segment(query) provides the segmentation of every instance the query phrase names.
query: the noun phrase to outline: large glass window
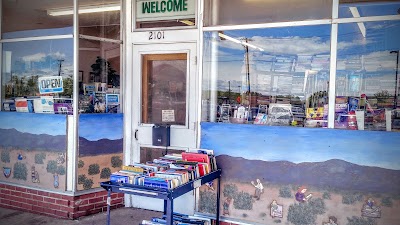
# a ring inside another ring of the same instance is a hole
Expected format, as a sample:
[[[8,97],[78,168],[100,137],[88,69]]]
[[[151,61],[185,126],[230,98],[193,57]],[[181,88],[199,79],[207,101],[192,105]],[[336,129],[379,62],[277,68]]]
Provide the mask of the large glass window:
[[[46,1],[34,0],[32,1],[2,1],[2,39],[8,41],[3,44],[2,55],[3,59],[2,64],[2,110],[9,111],[44,113],[53,113],[72,114],[73,72],[73,44],[72,37],[66,38],[58,35],[72,34],[73,21],[72,12],[59,17],[53,16],[58,9],[72,8],[73,4],[73,0],[64,0]],[[49,36],[56,36],[50,40]],[[23,41],[16,38],[25,38]]]
[[[79,46],[79,101],[78,105],[80,113],[121,113],[121,107],[120,84],[121,82],[121,59],[120,55],[121,49],[120,47],[121,43],[121,1],[116,1],[112,2],[104,0],[94,2],[87,0],[81,0],[79,3],[79,31],[80,35]]]
[[[400,13],[400,2],[397,0],[340,0],[339,13],[339,17],[342,18],[362,17],[377,16],[392,15],[396,15]]]
[[[359,23],[339,24],[338,45],[338,52],[336,86],[335,128],[343,129],[366,130],[395,130],[399,131],[400,127],[400,102],[398,99],[399,90],[398,73],[398,61],[400,45],[400,21],[385,21],[381,22],[367,22]]]
[[[73,71],[73,39],[59,39],[57,40],[47,40],[7,43],[3,43],[2,98],[3,105],[2,110],[9,111],[13,111],[43,113],[58,113],[58,107],[60,107],[61,113],[72,113]],[[57,92],[47,93],[49,90]]]
[[[72,14],[73,0],[54,0],[50,1],[36,0],[8,1],[4,1],[2,1],[2,39],[14,38],[31,37],[66,34],[72,34],[73,18]],[[69,9],[68,13],[58,16],[53,16],[63,9],[64,11]]]
[[[328,114],[328,90],[330,55],[330,25],[322,25],[286,28],[260,29],[217,32],[205,32],[202,106],[203,110],[203,121],[276,125],[316,127],[326,127]]]
[[[332,10],[332,0],[273,0],[269,1],[261,0],[205,0],[205,11],[204,9],[205,26],[230,25],[264,23],[277,22],[296,21],[318,19],[327,19],[331,18]]]

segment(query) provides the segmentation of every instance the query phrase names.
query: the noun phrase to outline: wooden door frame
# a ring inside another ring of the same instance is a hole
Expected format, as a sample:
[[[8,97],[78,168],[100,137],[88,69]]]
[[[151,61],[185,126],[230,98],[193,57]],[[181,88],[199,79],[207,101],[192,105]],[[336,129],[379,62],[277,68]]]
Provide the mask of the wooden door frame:
[[[155,60],[160,61],[182,60],[188,60],[188,53],[167,53],[165,54],[144,54],[140,57],[142,57],[142,70],[141,97],[141,122],[144,123],[148,123],[148,89],[149,78],[151,73],[152,73],[151,68],[149,65],[150,62]],[[189,74],[186,74],[186,79],[188,75]]]

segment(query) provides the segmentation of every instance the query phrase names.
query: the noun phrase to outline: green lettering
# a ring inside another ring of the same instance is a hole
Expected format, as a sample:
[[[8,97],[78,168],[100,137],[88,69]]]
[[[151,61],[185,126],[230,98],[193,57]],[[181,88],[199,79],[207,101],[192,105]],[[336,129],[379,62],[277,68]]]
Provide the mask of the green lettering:
[[[167,11],[170,12],[173,10],[173,4],[172,0],[168,0],[167,5]]]
[[[142,5],[142,13],[144,14],[147,13],[145,12],[150,13],[150,3],[148,2],[143,2]]]
[[[166,2],[165,1],[161,1],[160,5],[161,9],[161,13],[162,11],[164,13],[166,10]]]
[[[156,2],[156,12],[159,13],[160,11],[159,6],[159,2]]]
[[[181,7],[182,9],[182,0],[177,0],[179,1],[175,0],[174,1],[174,9],[172,10],[177,11],[182,11]]]
[[[187,0],[183,0],[183,11],[187,11],[188,10],[187,5]]]
[[[155,2],[151,2],[151,13],[155,13]]]

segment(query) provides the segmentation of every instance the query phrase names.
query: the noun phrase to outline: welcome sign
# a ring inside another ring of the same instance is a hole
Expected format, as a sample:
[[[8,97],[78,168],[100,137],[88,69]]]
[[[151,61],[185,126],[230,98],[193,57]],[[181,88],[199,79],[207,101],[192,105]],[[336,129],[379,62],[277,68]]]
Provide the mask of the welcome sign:
[[[136,0],[136,21],[141,22],[148,21],[169,20],[184,19],[195,18],[195,14],[196,2],[195,0]]]

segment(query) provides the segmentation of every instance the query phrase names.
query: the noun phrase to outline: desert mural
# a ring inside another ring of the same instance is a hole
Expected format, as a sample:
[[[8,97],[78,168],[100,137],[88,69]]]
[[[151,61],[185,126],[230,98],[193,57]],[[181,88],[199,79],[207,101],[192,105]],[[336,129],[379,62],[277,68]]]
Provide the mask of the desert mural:
[[[66,187],[66,150],[67,146],[66,131],[66,115],[50,114],[40,114],[9,112],[0,112],[0,151],[1,155],[0,168],[4,171],[0,177],[0,181],[22,185],[29,187],[34,187],[54,191],[65,191]]]
[[[220,212],[223,219],[251,224],[320,225],[396,225],[400,223],[400,133],[392,132],[363,131],[261,126],[240,124],[202,123],[201,148],[214,149],[217,159],[218,166],[222,168]],[[212,188],[205,186],[200,189],[198,213],[212,214],[216,212],[216,191],[215,184]]]
[[[111,173],[118,171],[121,169],[123,161],[123,114],[81,114],[79,118],[79,148],[77,190],[86,190],[100,187],[100,182],[109,180]]]

